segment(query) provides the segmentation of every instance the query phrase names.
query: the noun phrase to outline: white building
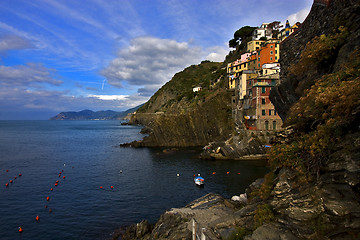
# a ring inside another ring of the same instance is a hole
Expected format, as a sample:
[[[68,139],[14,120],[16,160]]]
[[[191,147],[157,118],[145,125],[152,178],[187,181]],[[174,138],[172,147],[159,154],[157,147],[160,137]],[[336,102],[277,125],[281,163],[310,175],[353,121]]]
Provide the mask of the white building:
[[[272,29],[268,28],[268,25],[271,23],[263,23],[260,28],[256,28],[253,32],[252,40],[258,40],[263,37],[267,37],[265,38],[270,39],[272,38]]]

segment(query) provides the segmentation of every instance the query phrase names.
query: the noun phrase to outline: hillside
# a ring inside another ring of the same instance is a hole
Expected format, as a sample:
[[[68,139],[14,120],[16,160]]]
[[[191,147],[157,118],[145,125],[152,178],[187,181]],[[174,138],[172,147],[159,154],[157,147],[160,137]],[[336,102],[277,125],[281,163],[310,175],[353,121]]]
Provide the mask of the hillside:
[[[48,120],[120,120],[124,118],[127,114],[135,112],[138,108],[142,106],[143,105],[141,105],[134,108],[132,108],[122,112],[118,112],[109,110],[105,111],[96,111],[96,112],[89,110],[84,110],[77,112],[72,111],[66,112],[62,112],[53,117],[52,117]]]
[[[204,61],[200,64],[191,66],[174,75],[174,77],[155,93],[148,102],[144,104],[130,120],[130,124],[138,124],[146,126],[145,131],[150,134],[141,141],[131,143],[132,146],[151,147],[174,147],[203,146],[212,141],[222,141],[228,138],[233,129],[233,122],[231,116],[231,93],[226,90],[225,69],[221,69],[222,63]],[[200,87],[203,89],[198,92],[193,92],[193,87]]]

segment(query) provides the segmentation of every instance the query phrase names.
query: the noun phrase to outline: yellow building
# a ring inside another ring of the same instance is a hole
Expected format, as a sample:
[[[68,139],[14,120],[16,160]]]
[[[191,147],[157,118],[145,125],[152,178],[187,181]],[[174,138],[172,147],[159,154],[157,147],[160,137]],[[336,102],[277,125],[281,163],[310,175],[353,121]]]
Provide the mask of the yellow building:
[[[253,41],[249,41],[247,44],[247,51],[251,53],[253,52],[261,49],[261,44],[266,41],[262,40],[251,40]]]
[[[237,78],[240,76],[241,72],[248,69],[248,61],[240,62],[242,61],[238,59],[238,60],[228,64],[227,67],[228,78],[229,84],[229,89],[234,89],[236,85],[235,83]]]

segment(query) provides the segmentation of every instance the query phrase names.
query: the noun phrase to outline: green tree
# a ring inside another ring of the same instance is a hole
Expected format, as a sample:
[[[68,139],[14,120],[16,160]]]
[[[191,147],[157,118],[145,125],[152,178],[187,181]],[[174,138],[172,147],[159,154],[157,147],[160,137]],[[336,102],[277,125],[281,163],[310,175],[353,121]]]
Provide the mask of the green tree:
[[[256,27],[245,26],[239,29],[234,33],[234,38],[230,40],[229,41],[229,47],[232,48],[236,48],[237,45],[239,45],[239,43],[244,43],[242,42],[250,40],[252,33],[256,28]]]

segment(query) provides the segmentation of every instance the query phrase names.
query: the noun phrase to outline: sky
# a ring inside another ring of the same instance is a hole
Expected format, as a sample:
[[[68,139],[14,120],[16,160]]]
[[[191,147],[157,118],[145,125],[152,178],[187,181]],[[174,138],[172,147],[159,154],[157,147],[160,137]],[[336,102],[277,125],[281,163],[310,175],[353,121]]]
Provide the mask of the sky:
[[[247,25],[256,27],[265,22],[281,21],[283,25],[288,18],[291,25],[306,18],[312,4],[312,0],[138,0],[0,0],[0,120],[38,120],[47,119],[63,111],[78,111],[89,109],[94,111],[105,110],[124,111],[145,102],[176,73],[193,64],[198,64],[204,60],[222,62],[229,51],[228,43],[236,30]]]

